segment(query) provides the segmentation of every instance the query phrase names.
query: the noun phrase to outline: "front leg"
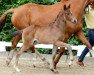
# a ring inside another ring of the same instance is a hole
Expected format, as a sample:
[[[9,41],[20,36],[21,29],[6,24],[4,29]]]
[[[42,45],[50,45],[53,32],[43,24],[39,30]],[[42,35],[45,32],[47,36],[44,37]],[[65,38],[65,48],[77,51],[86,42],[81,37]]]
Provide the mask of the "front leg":
[[[57,46],[53,45],[52,54],[51,62],[50,67],[51,71],[56,72],[54,73],[58,73],[59,72],[55,69],[54,68],[54,59],[55,59],[58,48]]]
[[[61,41],[57,41],[55,44],[59,47],[66,47],[67,48],[69,52],[70,60],[69,67],[72,63],[73,59],[72,49],[71,45],[68,44]]]
[[[84,45],[86,45],[89,50],[92,50],[92,47],[84,35],[81,29],[77,34],[78,38],[82,41]]]
[[[56,68],[56,66],[59,61],[65,50],[65,47],[61,47],[60,50],[60,51],[54,61],[54,68]],[[67,41],[69,37],[69,36],[66,32],[66,36],[65,34],[63,42],[67,42]]]

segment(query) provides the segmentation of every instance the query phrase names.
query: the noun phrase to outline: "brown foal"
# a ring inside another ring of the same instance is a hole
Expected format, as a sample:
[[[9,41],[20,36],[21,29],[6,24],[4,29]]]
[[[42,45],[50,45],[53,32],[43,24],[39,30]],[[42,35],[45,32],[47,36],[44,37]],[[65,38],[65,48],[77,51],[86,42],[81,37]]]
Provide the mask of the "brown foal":
[[[22,37],[23,43],[22,47],[21,47],[19,51],[18,49],[18,54],[17,52],[14,68],[17,69],[15,70],[19,72],[20,71],[17,66],[18,66],[18,61],[20,56],[24,51],[28,49],[32,46],[35,45],[35,42],[45,44],[53,44],[52,56],[52,60],[50,64],[50,67],[51,71],[55,72],[56,74],[57,70],[55,69],[54,68],[54,58],[55,58],[58,47],[65,47],[69,50],[70,54],[70,64],[68,65],[71,65],[73,60],[72,49],[70,45],[66,43],[65,43],[62,41],[64,37],[65,33],[64,33],[66,26],[67,21],[71,21],[72,23],[76,24],[77,22],[76,18],[73,16],[72,17],[72,12],[70,10],[70,4],[67,8],[66,5],[64,5],[64,10],[62,9],[57,16],[53,22],[46,26],[32,25],[24,29],[17,32],[17,31],[11,34],[19,35],[18,34],[20,35],[22,32]],[[42,59],[46,61],[48,63],[46,59],[35,49],[35,53]]]

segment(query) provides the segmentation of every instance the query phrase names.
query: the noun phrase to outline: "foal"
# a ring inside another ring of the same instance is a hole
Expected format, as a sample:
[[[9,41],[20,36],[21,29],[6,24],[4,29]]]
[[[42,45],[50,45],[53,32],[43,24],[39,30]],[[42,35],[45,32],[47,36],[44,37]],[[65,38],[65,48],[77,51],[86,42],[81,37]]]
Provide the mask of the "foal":
[[[70,4],[67,8],[66,5],[64,5],[64,10],[62,9],[57,16],[54,22],[51,23],[47,26],[32,25],[20,31],[19,32],[17,35],[17,31],[13,33],[11,34],[15,34],[16,33],[17,36],[19,33],[19,36],[22,32],[22,36],[23,44],[16,56],[16,58],[14,68],[17,70],[15,71],[20,71],[17,66],[18,66],[18,62],[19,58],[22,53],[23,52],[32,46],[35,45],[35,41],[36,43],[49,44],[53,44],[52,56],[52,60],[50,64],[50,69],[54,72],[56,73],[57,71],[58,70],[54,69],[54,60],[57,50],[58,47],[65,47],[69,50],[70,54],[70,55],[71,64],[73,60],[72,49],[70,45],[65,43],[62,41],[64,37],[64,28],[65,30],[67,20],[73,22],[71,23],[75,23],[76,21],[76,20],[72,15],[71,11],[70,10]],[[36,50],[35,51],[35,52],[42,60],[43,58],[40,53]],[[50,39],[49,37],[50,35]],[[45,60],[46,62],[46,59]]]

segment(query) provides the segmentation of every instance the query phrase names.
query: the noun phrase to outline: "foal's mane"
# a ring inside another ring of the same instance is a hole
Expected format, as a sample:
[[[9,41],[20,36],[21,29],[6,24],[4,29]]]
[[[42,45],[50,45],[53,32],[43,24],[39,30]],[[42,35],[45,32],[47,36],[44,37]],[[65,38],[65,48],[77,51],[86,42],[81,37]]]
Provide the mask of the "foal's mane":
[[[54,21],[49,24],[50,25],[54,24],[57,20],[58,19],[61,17],[63,17],[64,13],[64,10],[62,8],[61,10],[56,17]],[[66,23],[66,19],[64,17],[63,22]]]

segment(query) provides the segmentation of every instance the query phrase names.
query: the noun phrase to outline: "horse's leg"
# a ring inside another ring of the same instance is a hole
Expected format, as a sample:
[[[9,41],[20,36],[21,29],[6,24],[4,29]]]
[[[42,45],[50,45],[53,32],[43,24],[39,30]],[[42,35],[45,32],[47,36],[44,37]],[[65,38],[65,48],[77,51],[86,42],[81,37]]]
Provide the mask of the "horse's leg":
[[[35,53],[35,47],[31,45],[30,48],[29,48],[32,53]]]
[[[82,31],[83,30],[80,31],[76,34],[81,41],[91,50],[92,50],[92,46],[90,44],[87,40]]]
[[[35,66],[36,62],[35,59],[36,61],[38,55],[39,57],[42,61],[46,61],[46,59],[36,50],[34,46],[30,46],[29,50],[30,48],[30,52],[31,51],[36,54],[35,55],[33,58],[33,59],[35,62],[33,64],[34,67],[37,67]],[[47,63],[48,63],[48,62],[47,61]]]
[[[56,57],[54,61],[54,68],[56,68],[56,66],[59,61],[65,50],[65,47],[61,47],[60,50],[60,51]],[[64,39],[64,42],[67,42],[68,37],[67,33]]]
[[[68,49],[69,53],[69,59],[70,59],[69,63],[69,67],[70,67],[73,61],[73,57],[72,48],[71,46],[71,49]]]
[[[94,55],[94,50],[93,50],[91,45],[90,44],[87,40],[82,31],[79,31],[77,34],[79,39],[86,45],[90,52],[93,57],[94,57],[94,56],[93,53]]]
[[[50,66],[51,71],[56,72],[54,73],[58,73],[59,72],[55,69],[54,68],[54,60],[56,55],[56,51],[57,53],[58,47],[54,45],[53,44],[52,56]]]
[[[33,66],[36,67],[35,63],[36,65],[37,55],[35,53],[35,47],[34,46],[30,46],[29,51],[30,49],[30,52],[34,53],[34,55],[32,59],[33,59]]]
[[[30,48],[29,49],[36,54],[35,55],[33,58],[34,61],[37,59],[37,57],[38,55],[39,57],[42,61],[45,61],[49,66],[50,64],[45,57],[44,57],[36,50],[34,46],[30,46]],[[33,64],[34,68],[36,63],[35,64],[35,61]],[[36,56],[36,55],[37,55],[37,56]]]
[[[46,58],[44,57],[35,49],[35,52],[39,57],[42,61],[44,61],[49,65],[50,65]]]
[[[16,46],[21,38],[21,36],[17,36],[13,38],[12,45],[8,56],[6,62],[7,65],[9,65],[13,57],[14,52],[14,48],[16,48]]]
[[[56,66],[59,61],[65,50],[65,48],[63,46],[60,50],[60,51],[56,57],[54,61],[54,67],[56,70]]]
[[[72,48],[69,44],[59,41],[55,43],[56,46],[61,47],[65,46],[68,50],[69,52],[70,58],[69,67],[72,63],[73,59],[72,51]]]
[[[14,69],[18,72],[20,72],[20,69],[18,67],[18,63],[20,55],[26,50],[28,49],[28,46],[25,44],[23,44],[23,45],[19,50],[16,55],[15,64],[14,65]]]

